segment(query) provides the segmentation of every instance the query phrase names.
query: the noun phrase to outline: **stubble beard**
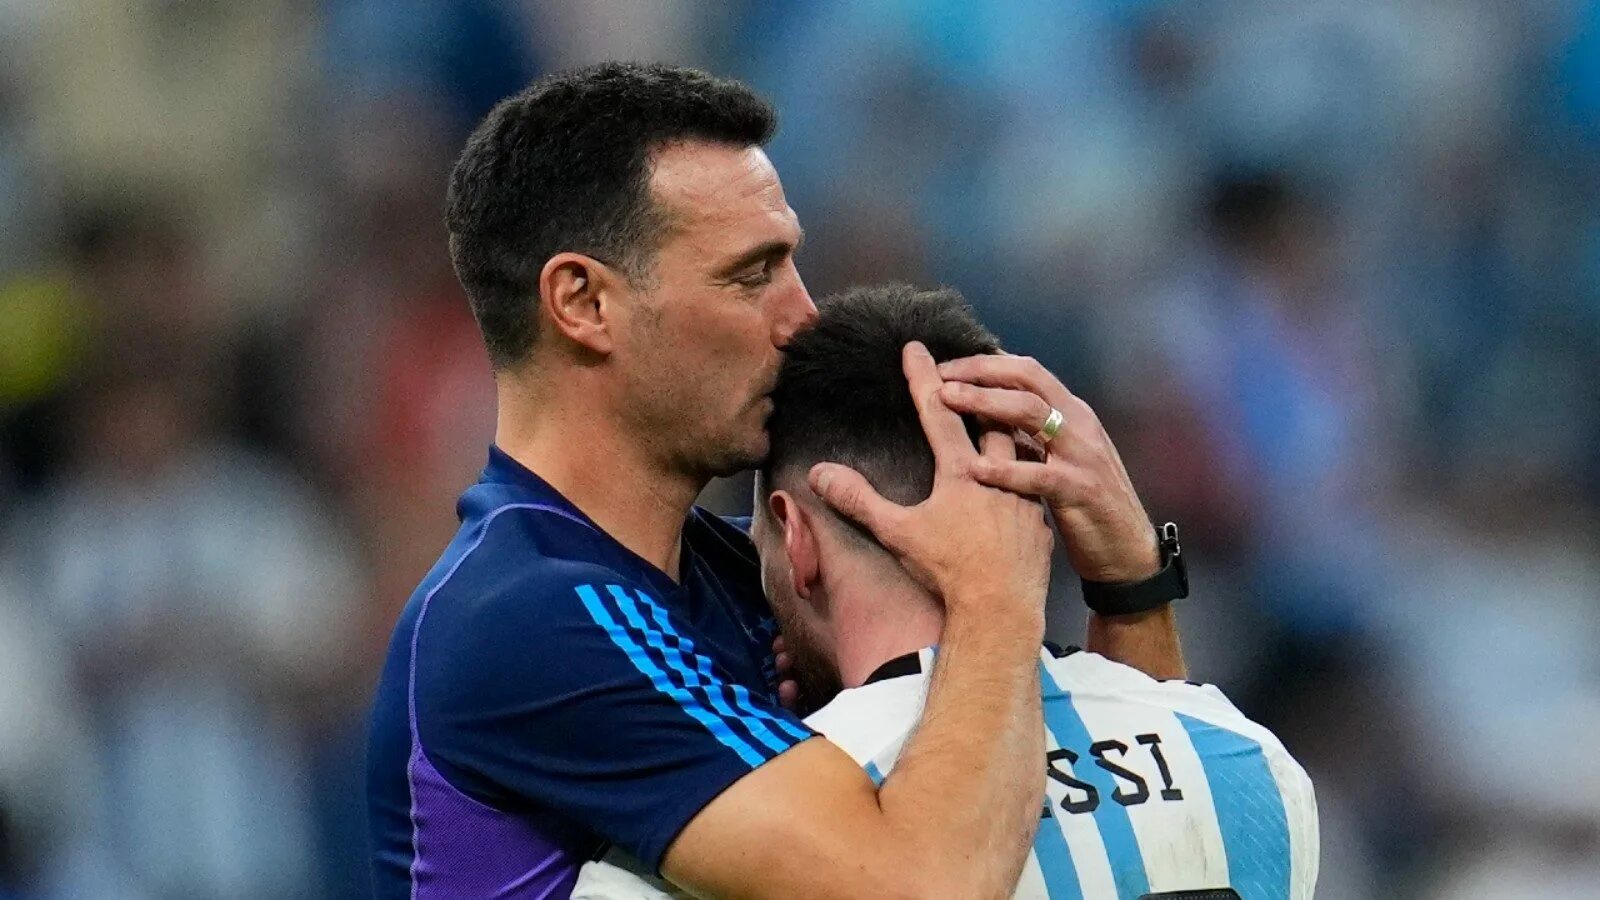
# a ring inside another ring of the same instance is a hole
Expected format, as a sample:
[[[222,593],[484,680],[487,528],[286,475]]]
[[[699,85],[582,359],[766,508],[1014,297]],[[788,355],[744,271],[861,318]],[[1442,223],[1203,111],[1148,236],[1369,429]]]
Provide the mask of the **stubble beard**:
[[[780,607],[774,606],[774,614],[779,620],[787,652],[791,659],[790,675],[796,682],[799,689],[801,709],[808,715],[830,702],[844,688],[835,663],[821,649],[809,627]]]
[[[764,420],[760,423],[759,430],[747,433],[743,421],[735,421],[731,426],[718,429],[707,429],[709,433],[695,441],[682,455],[685,466],[706,479],[731,477],[759,467],[765,463],[770,447]],[[741,419],[748,415],[748,408],[742,413]]]

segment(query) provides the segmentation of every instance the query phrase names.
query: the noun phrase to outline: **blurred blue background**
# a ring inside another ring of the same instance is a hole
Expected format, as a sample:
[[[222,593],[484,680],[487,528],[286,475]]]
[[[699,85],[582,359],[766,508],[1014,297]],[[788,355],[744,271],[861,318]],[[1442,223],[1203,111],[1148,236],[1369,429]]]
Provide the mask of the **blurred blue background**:
[[[800,266],[814,293],[890,278],[958,286],[1014,351],[1038,355],[1102,413],[1154,517],[1182,522],[1196,590],[1181,612],[1193,669],[1280,733],[1315,776],[1323,818],[1322,898],[1600,898],[1600,386],[1600,5],[1578,0],[1375,0],[1260,2],[854,0],[687,2],[0,0],[0,898],[355,897],[367,889],[361,785],[365,706],[394,614],[454,530],[453,499],[480,467],[494,412],[488,366],[447,258],[441,216],[445,172],[476,117],[542,71],[614,57],[689,63],[748,80],[775,100],[784,124],[771,152],[811,239]],[[1074,587],[1060,579],[1051,629],[1067,641],[1082,634]],[[730,512],[748,504],[745,484],[711,489],[706,502]]]

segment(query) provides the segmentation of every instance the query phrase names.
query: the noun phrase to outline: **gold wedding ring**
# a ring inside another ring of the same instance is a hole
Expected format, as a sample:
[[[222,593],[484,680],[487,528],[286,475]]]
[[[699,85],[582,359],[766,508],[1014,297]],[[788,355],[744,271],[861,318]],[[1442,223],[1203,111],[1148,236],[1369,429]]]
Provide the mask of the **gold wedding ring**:
[[[1064,415],[1057,409],[1052,407],[1042,427],[1033,435],[1033,439],[1042,445],[1046,445],[1058,435],[1064,422]]]

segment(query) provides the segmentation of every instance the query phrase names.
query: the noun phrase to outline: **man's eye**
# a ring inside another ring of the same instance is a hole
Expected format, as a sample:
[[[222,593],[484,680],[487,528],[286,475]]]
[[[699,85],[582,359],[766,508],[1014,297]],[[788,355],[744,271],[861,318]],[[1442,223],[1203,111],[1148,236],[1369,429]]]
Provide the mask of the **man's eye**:
[[[764,269],[758,272],[740,277],[734,280],[742,286],[749,287],[757,287],[765,285],[771,281],[772,274],[770,269]]]

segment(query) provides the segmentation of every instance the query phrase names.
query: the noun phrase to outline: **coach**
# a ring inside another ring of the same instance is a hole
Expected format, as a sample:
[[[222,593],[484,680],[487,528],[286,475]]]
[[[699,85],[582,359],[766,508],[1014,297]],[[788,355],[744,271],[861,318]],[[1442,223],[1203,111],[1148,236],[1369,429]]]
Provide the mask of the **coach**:
[[[1037,821],[1044,784],[1037,665],[1052,536],[1034,501],[979,482],[982,478],[1046,495],[1077,571],[1105,581],[1136,582],[1157,570],[1156,539],[1104,434],[1084,423],[1085,408],[1041,372],[954,369],[979,388],[949,389],[924,349],[908,347],[904,369],[926,428],[949,428],[952,404],[1053,433],[1067,414],[1083,438],[1083,458],[1024,469],[966,446],[941,453],[933,494],[917,507],[885,510],[854,471],[831,466],[813,473],[813,488],[845,512],[869,519],[878,538],[945,603],[948,619],[922,722],[891,777],[877,789],[858,765],[780,706],[771,641],[777,631],[761,595],[757,559],[744,531],[692,506],[707,480],[757,465],[768,451],[764,424],[784,345],[816,315],[793,261],[802,233],[762,147],[776,128],[772,110],[744,86],[690,70],[609,64],[546,79],[494,109],[470,139],[449,184],[450,249],[497,374],[498,421],[487,468],[458,504],[462,527],[397,622],[375,703],[369,758],[369,803],[379,897],[567,897],[581,862],[613,843],[697,894],[709,896],[1006,896],[1018,879]],[[1091,623],[1090,646],[1164,675],[1180,667],[1170,617]],[[758,891],[740,877],[753,868],[766,873]]]

